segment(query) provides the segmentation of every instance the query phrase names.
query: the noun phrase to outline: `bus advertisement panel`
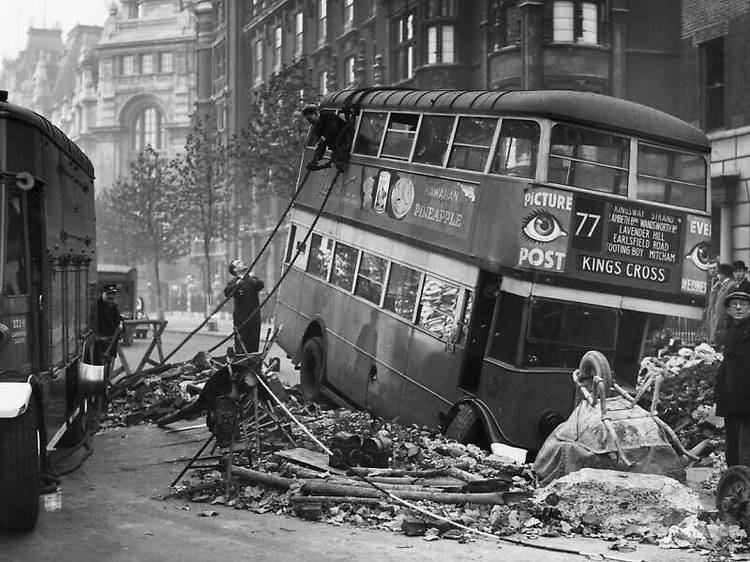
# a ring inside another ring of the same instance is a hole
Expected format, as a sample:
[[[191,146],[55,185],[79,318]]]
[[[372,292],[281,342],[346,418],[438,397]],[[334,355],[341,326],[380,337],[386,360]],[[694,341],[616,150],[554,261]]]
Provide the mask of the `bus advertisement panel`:
[[[442,426],[450,437],[482,443],[501,442],[536,452],[552,429],[571,412],[576,400],[571,374],[587,351],[598,350],[609,360],[619,385],[634,386],[647,340],[662,315],[701,318],[710,249],[708,165],[709,143],[704,133],[674,117],[634,103],[595,94],[565,91],[515,92],[416,91],[375,88],[334,93],[325,100],[321,109],[351,115],[350,158],[341,175],[330,169],[312,173],[298,188],[285,260],[289,274],[279,293],[277,321],[285,325],[279,341],[300,364],[302,384],[309,398],[319,393],[337,394],[378,415]],[[298,245],[313,224],[309,245]],[[303,165],[312,157],[312,141],[306,150]],[[303,251],[296,263],[291,258],[297,248]]]

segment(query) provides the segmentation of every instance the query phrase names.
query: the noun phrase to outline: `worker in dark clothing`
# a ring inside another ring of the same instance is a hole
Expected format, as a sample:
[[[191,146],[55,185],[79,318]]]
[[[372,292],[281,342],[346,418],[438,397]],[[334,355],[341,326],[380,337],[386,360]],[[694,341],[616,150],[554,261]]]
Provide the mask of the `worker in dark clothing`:
[[[727,295],[724,303],[729,322],[724,340],[724,358],[717,374],[715,384],[716,414],[725,418],[726,459],[727,466],[742,465],[750,467],[750,282],[744,280],[736,289]]]
[[[116,335],[123,319],[120,313],[116,300],[116,295],[118,291],[116,284],[107,284],[103,286],[101,295],[97,302],[96,315],[96,359],[97,364],[102,364],[117,354],[117,346]]]
[[[346,161],[350,147],[350,133],[347,121],[337,114],[329,112],[321,114],[317,106],[313,104],[308,104],[302,109],[302,117],[313,126],[313,132],[318,140],[313,159],[308,165],[308,169],[315,169],[318,165],[318,161],[324,156],[326,149],[330,149],[332,153],[332,160],[339,170],[342,170]]]
[[[258,351],[261,326],[261,318],[259,308],[259,291],[263,289],[264,283],[249,272],[249,268],[242,259],[234,259],[229,266],[229,273],[235,277],[227,285],[224,290],[225,297],[234,296],[234,307],[233,318],[235,330],[235,352],[240,353],[252,353]]]
[[[237,400],[250,391],[256,383],[253,376],[247,376],[250,371],[258,369],[257,359],[249,358],[244,358],[234,363],[229,363],[215,372],[206,382],[198,397],[187,405],[156,420],[157,425],[162,426],[184,419],[192,418],[204,412],[208,412],[207,425],[210,431],[214,432],[213,424],[217,400],[224,396]]]

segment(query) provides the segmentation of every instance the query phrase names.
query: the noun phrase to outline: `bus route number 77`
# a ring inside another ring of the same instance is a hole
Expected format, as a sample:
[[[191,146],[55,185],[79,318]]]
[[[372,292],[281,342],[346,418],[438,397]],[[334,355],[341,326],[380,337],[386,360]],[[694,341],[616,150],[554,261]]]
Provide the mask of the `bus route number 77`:
[[[592,238],[601,220],[601,215],[577,211],[575,216],[579,218],[575,233],[575,237],[583,236],[587,238]]]

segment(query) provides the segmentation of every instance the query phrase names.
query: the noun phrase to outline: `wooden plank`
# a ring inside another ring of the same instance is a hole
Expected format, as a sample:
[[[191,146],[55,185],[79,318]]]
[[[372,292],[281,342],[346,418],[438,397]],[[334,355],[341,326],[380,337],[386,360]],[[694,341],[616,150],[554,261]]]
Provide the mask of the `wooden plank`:
[[[329,466],[328,455],[303,448],[297,448],[293,449],[278,451],[275,454],[280,457],[295,463],[305,466],[339,475],[346,475],[346,471]]]

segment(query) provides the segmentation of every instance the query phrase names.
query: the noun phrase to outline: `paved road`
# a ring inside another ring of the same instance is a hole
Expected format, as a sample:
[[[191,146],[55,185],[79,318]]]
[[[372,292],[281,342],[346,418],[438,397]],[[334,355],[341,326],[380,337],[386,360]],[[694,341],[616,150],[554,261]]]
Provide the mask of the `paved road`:
[[[20,537],[0,533],[0,562],[89,562],[199,562],[211,560],[316,561],[348,561],[352,560],[425,562],[470,560],[474,561],[555,562],[586,559],[577,555],[502,544],[480,538],[475,543],[463,544],[446,540],[431,542],[382,531],[360,529],[347,525],[340,527],[272,514],[259,514],[218,506],[157,499],[169,491],[169,484],[209,434],[204,430],[170,434],[150,424],[102,431],[93,438],[94,453],[79,470],[62,478],[62,511],[42,512],[34,533]],[[586,552],[614,555],[620,560],[630,560],[690,562],[701,560],[700,556],[679,551],[665,551],[652,546],[640,546],[636,552],[616,553],[607,550],[607,542],[577,539],[540,539],[536,544]],[[201,334],[190,341],[173,360],[184,360],[220,341],[215,335]],[[136,340],[133,346],[125,349],[128,360],[135,365],[146,350],[147,342]],[[170,352],[182,338],[182,334],[166,332],[164,336],[165,352]],[[288,362],[282,361],[284,378],[293,384],[299,378]],[[218,511],[217,517],[199,517],[206,508]],[[276,347],[271,353],[284,359],[284,353]]]
[[[497,543],[482,539],[468,545],[446,540],[431,542],[387,532],[309,522],[293,517],[254,513],[218,506],[155,499],[167,492],[169,484],[206,435],[194,432],[168,433],[150,424],[106,431],[94,436],[94,453],[79,470],[62,478],[62,511],[41,513],[36,530],[29,535],[18,537],[0,533],[0,559],[4,562],[151,562],[188,562],[248,560],[277,561],[394,561],[425,562],[470,560],[474,561],[557,562],[586,559],[579,556]],[[607,550],[607,543],[580,539],[543,539],[534,543],[594,553],[612,554],[623,560],[697,561],[702,559],[694,554],[642,546],[635,552],[617,553]],[[206,508],[218,511],[217,517],[199,517]]]

